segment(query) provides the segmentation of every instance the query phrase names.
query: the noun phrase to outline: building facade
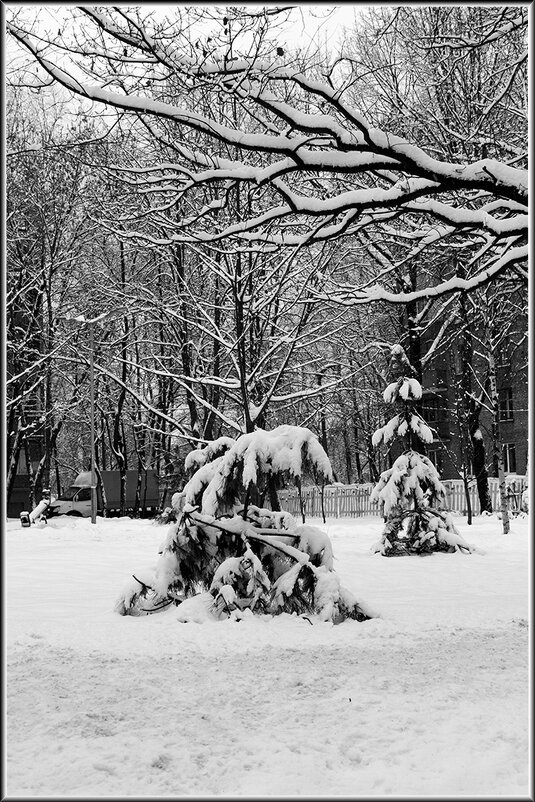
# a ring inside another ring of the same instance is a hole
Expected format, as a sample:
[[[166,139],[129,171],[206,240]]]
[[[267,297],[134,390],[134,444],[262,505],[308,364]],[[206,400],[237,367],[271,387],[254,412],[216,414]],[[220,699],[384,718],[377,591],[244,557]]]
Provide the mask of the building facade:
[[[505,473],[525,475],[528,467],[528,362],[527,343],[525,339],[519,347],[512,343],[500,350],[495,359],[495,372],[499,411],[497,429],[491,409],[488,359],[476,354],[473,365],[472,396],[480,400],[479,429],[485,448],[486,466],[489,476],[497,476],[498,468],[493,441],[497,440],[503,459]],[[468,457],[469,449],[462,442],[462,428],[459,418],[459,399],[462,382],[460,355],[452,353],[436,357],[422,373],[422,415],[434,431],[435,436],[426,453],[440,471],[442,479],[456,479],[462,477],[462,466],[467,461],[468,475],[474,474]]]

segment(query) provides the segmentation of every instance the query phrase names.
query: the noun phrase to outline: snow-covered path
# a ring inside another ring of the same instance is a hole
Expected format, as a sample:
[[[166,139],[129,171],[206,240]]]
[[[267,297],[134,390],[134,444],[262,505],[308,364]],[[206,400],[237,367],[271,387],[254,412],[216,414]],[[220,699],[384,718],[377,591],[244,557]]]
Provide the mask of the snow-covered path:
[[[122,618],[112,612],[114,599],[133,571],[153,562],[165,530],[141,521],[99,519],[96,527],[84,520],[55,520],[43,529],[22,530],[17,521],[8,522],[5,545],[7,686],[7,796],[18,796],[339,796],[528,796],[528,622],[529,522],[513,520],[511,535],[505,539],[495,518],[482,518],[472,527],[460,526],[464,536],[487,553],[390,559],[367,553],[381,531],[378,519],[328,521],[339,571],[346,586],[378,610],[382,617],[365,623],[315,624],[290,616],[192,624],[177,623],[177,608],[146,618]]]

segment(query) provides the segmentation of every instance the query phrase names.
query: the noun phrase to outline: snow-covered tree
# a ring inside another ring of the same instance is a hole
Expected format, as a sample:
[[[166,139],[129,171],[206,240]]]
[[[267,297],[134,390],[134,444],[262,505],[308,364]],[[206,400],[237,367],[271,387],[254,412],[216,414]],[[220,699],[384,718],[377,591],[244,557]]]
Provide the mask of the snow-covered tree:
[[[236,441],[224,437],[189,456],[188,466],[198,466],[181,493],[175,494],[173,501],[179,516],[177,522],[169,527],[155,567],[135,574],[118,599],[115,610],[123,615],[138,615],[166,608],[174,603],[181,604],[181,620],[187,620],[192,596],[203,605],[208,616],[241,618],[245,609],[256,613],[275,614],[283,612],[302,614],[337,623],[348,618],[362,621],[373,615],[341,583],[333,567],[332,545],[326,533],[318,528],[297,522],[289,513],[259,507],[250,503],[252,490],[262,491],[270,477],[291,477],[298,482],[307,467],[328,480],[331,476],[330,462],[315,435],[303,427],[281,426],[270,432],[262,430],[240,436]]]
[[[6,183],[9,188],[6,203],[6,287],[5,305],[6,361],[7,500],[9,499],[20,464],[24,462],[29,481],[29,509],[33,508],[45,489],[55,482],[58,488],[57,468],[61,455],[61,442],[81,395],[79,383],[66,374],[62,360],[72,346],[72,334],[63,329],[62,320],[74,298],[81,294],[89,294],[82,265],[92,265],[89,242],[94,249],[94,226],[88,218],[88,170],[83,161],[67,158],[74,141],[80,143],[90,135],[91,127],[79,117],[73,122],[67,134],[63,125],[65,107],[52,95],[47,104],[42,97],[32,97],[28,91],[8,94],[6,107],[9,120],[6,130]],[[54,132],[57,146],[49,147]],[[84,146],[80,144],[77,152],[83,154]]]
[[[295,32],[285,27],[296,7],[253,7],[171,6],[157,13],[149,7],[82,6],[62,9],[18,5],[7,11],[12,85],[45,95],[51,83],[111,127],[100,148],[83,159],[93,176],[103,167],[113,192],[105,191],[91,215],[112,237],[125,243],[125,279],[104,280],[92,269],[98,293],[86,293],[112,307],[127,296],[129,316],[117,321],[115,361],[97,361],[103,429],[113,419],[109,452],[115,461],[152,465],[175,482],[177,449],[290,421],[317,428],[331,455],[335,430],[328,418],[353,380],[352,357],[326,361],[331,342],[342,338],[350,312],[383,309],[385,300],[406,314],[408,339],[382,332],[381,339],[406,344],[411,362],[427,321],[437,319],[455,296],[513,275],[526,277],[527,241],[527,9],[520,6],[472,9],[385,9],[361,47],[347,39],[344,52],[306,57],[295,50]],[[349,478],[360,438],[362,452],[372,465],[368,445],[374,424],[360,401],[336,417],[353,424],[338,427]],[[449,250],[457,252],[464,272],[455,271]]]
[[[385,526],[381,539],[372,547],[372,551],[387,556],[428,553],[434,551],[475,551],[456,530],[450,513],[445,509],[446,493],[437,470],[431,461],[415,449],[418,440],[425,444],[433,441],[433,433],[415,408],[416,402],[421,398],[422,388],[419,382],[410,375],[413,371],[401,345],[394,345],[391,350],[389,369],[394,380],[386,388],[383,394],[385,403],[395,404],[399,411],[382,427],[375,432],[372,441],[374,446],[390,443],[395,437],[400,438],[406,449],[397,458],[390,469],[382,473],[371,495],[372,500],[383,504]]]
[[[273,23],[265,9],[231,8],[224,16],[205,8],[179,10],[158,21],[139,9],[82,6],[63,17],[60,31],[34,33],[32,21],[17,10],[7,22],[8,30],[38,65],[39,80],[59,82],[74,94],[144,122],[157,136],[166,138],[167,122],[172,122],[175,160],[149,164],[130,173],[138,191],[152,197],[151,219],[166,219],[167,235],[145,234],[132,222],[128,235],[157,243],[234,243],[246,251],[280,246],[301,247],[370,232],[389,223],[407,229],[420,251],[439,239],[459,236],[459,246],[472,267],[465,279],[454,276],[401,295],[384,288],[381,272],[366,284],[330,290],[325,294],[341,303],[356,304],[384,299],[399,303],[474,288],[522,267],[527,258],[527,172],[525,166],[527,8],[483,9],[478,30],[463,29],[445,44],[468,59],[488,42],[512,48],[504,84],[494,85],[486,102],[493,108],[511,105],[510,117],[519,118],[521,153],[503,158],[501,152],[436,154],[434,142],[428,143],[425,122],[433,112],[419,95],[421,109],[427,109],[423,125],[399,134],[396,122],[386,118],[379,123],[352,101],[363,86],[360,64],[352,76],[345,67],[351,60],[334,58],[330,64],[307,64],[286,45],[284,29],[272,29]],[[249,206],[238,214],[226,215],[239,185],[252,187]],[[218,98],[225,98],[230,111],[240,106],[243,116],[220,118]],[[179,221],[167,219],[165,210],[181,206],[184,210]],[[209,142],[225,145],[227,152],[215,153]],[[435,24],[438,31],[446,12],[439,8]],[[442,44],[439,37],[429,45],[434,54]],[[196,14],[205,16],[204,27],[196,27]],[[480,107],[472,134],[476,138]]]

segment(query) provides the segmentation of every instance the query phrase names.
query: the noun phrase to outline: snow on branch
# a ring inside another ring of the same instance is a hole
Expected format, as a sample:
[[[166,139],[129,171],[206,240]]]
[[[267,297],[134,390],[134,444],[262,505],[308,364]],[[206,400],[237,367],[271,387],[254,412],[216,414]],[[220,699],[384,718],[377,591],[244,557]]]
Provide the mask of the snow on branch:
[[[229,437],[223,436],[213,441],[209,442],[204,448],[191,451],[186,457],[184,464],[186,471],[196,470],[207,463],[212,461],[223,454],[235,444],[235,440]]]
[[[329,299],[348,306],[377,301],[387,301],[398,304],[405,304],[415,300],[442,296],[448,293],[473,290],[487,283],[518,263],[527,262],[529,249],[526,245],[519,247],[513,248],[501,258],[497,260],[484,270],[475,274],[472,278],[466,279],[455,277],[439,283],[434,286],[411,292],[395,292],[389,291],[379,285],[374,285],[366,289],[354,289],[348,294],[341,294],[335,297],[328,295]]]
[[[212,462],[207,462],[196,472],[186,486],[188,503],[201,503],[202,512],[211,515],[216,515],[224,508],[232,507],[240,492],[252,486],[258,486],[262,477],[285,476],[299,480],[306,467],[315,471],[327,482],[332,481],[332,470],[328,457],[314,434],[308,428],[286,425],[282,425],[270,431],[259,429],[251,433],[241,435],[225,453]]]
[[[279,245],[297,247],[331,238],[346,237],[367,229],[374,231],[392,216],[417,229],[418,244],[409,257],[414,258],[442,237],[462,236],[469,254],[475,240],[491,242],[488,252],[474,267],[473,277],[454,278],[414,293],[392,294],[378,285],[353,293],[352,304],[388,299],[398,303],[481,286],[510,268],[515,269],[526,258],[528,171],[494,158],[451,161],[396,133],[375,126],[349,102],[350,92],[332,84],[334,73],[324,81],[307,68],[297,69],[279,59],[266,58],[262,35],[246,55],[214,50],[200,56],[177,14],[176,37],[163,36],[157,25],[125,11],[82,6],[81,11],[100,31],[98,62],[114,61],[116,72],[91,67],[93,43],[79,18],[73,21],[79,27],[70,43],[41,40],[16,21],[7,21],[8,31],[54,81],[81,97],[146,122],[153,135],[173,147],[177,161],[128,169],[118,165],[118,175],[147,199],[146,226],[121,234],[156,245],[183,242],[214,244],[222,241],[268,250]],[[490,13],[481,43],[498,41],[527,23],[522,12],[499,25]],[[241,184],[249,186],[247,213],[233,216],[231,199]],[[132,49],[150,80],[121,60],[124,46]],[[444,46],[476,47],[477,33],[470,37],[439,41]],[[165,193],[167,208],[150,205],[160,193]],[[267,24],[264,14],[249,24]],[[169,211],[181,205],[180,219]]]

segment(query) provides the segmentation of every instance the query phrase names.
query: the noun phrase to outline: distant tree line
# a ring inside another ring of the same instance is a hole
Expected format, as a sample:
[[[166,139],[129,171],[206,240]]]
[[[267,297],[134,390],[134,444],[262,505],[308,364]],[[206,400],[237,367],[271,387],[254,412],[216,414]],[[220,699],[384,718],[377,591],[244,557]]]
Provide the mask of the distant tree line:
[[[97,406],[95,451],[100,469],[155,469],[171,492],[181,485],[184,454],[211,440],[287,423],[311,427],[330,457],[337,481],[376,481],[393,456],[372,447],[372,435],[384,415],[382,394],[391,344],[401,342],[417,377],[434,365],[456,359],[454,420],[461,447],[460,477],[476,476],[484,510],[487,472],[503,473],[496,366],[500,353],[525,348],[527,289],[527,182],[526,7],[464,7],[370,7],[346,38],[340,55],[291,51],[283,41],[285,10],[266,15],[243,9],[228,9],[224,26],[217,9],[178,9],[152,20],[148,10],[82,8],[49,35],[43,26],[39,47],[30,30],[38,9],[12,9],[7,28],[29,58],[30,72],[14,61],[7,71],[7,479],[8,495],[17,471],[29,472],[35,498],[46,485],[58,488],[89,462],[90,326],[92,330]],[[214,30],[196,38],[194,17],[202,12]],[[480,416],[485,409],[494,416],[492,430],[484,433]],[[55,60],[56,44],[64,48],[61,62]]]

